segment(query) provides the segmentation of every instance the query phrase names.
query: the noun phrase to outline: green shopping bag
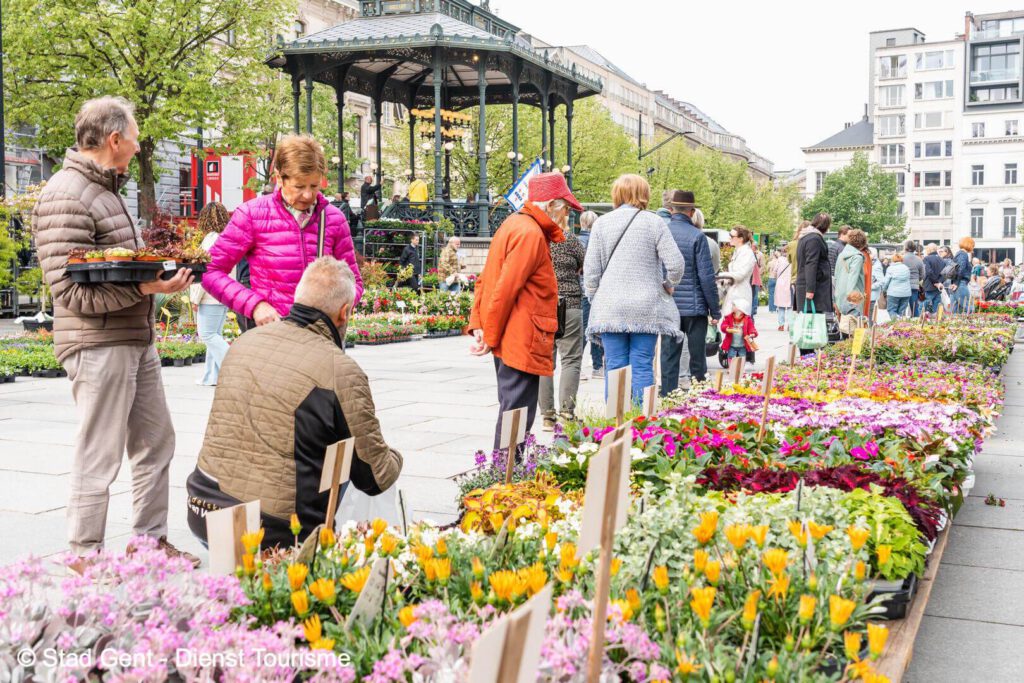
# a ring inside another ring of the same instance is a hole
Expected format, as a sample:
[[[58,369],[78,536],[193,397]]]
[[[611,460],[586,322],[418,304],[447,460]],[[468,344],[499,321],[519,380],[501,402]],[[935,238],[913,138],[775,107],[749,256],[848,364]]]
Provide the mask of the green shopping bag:
[[[817,349],[826,346],[828,342],[828,335],[826,319],[826,315],[816,313],[813,300],[805,300],[804,310],[796,315],[790,330],[790,340],[792,344],[801,349]],[[807,311],[809,304],[811,311]]]

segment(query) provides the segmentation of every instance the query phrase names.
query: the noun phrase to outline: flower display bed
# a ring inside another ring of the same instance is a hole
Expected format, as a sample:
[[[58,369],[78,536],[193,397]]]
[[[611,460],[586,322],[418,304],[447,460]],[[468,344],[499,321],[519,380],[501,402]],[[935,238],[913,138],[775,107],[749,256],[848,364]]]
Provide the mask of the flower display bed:
[[[843,348],[830,349],[820,371],[812,357],[778,371],[767,405],[756,377],[718,392],[701,387],[669,397],[653,418],[631,413],[630,510],[611,547],[610,599],[602,664],[603,680],[797,681],[901,680],[947,539],[949,526],[972,476],[973,459],[992,430],[1004,396],[993,371],[1012,349],[1013,329],[1005,319],[987,316],[914,328],[923,350],[905,361],[906,324],[883,328],[876,340],[874,376],[865,363],[847,386]],[[452,681],[466,680],[474,643],[494,621],[551,585],[555,602],[543,627],[538,681],[584,681],[591,635],[597,552],[577,554],[588,470],[612,424],[596,419],[558,429],[551,447],[539,447],[531,436],[506,485],[504,453],[477,453],[475,467],[458,477],[460,520],[445,529],[423,521],[404,533],[381,520],[345,523],[336,530],[312,530],[306,547],[265,550],[258,530],[241,537],[245,551],[234,577],[214,578],[163,558],[146,544],[134,556],[104,554],[82,579],[54,579],[38,559],[0,569],[0,661],[10,658],[24,645],[40,650],[55,642],[68,652],[85,652],[101,641],[119,653],[151,653],[163,662],[176,648],[254,656],[257,648],[319,657],[345,654],[345,666],[332,657],[262,672],[273,680]],[[160,679],[171,666],[184,679],[250,680],[253,670],[227,667],[204,669],[171,661],[147,672],[114,664],[108,678]],[[366,627],[347,620],[370,579],[371,567],[383,557],[395,573]],[[85,676],[72,662],[53,673],[54,677]],[[950,358],[952,346],[968,348],[965,359]]]

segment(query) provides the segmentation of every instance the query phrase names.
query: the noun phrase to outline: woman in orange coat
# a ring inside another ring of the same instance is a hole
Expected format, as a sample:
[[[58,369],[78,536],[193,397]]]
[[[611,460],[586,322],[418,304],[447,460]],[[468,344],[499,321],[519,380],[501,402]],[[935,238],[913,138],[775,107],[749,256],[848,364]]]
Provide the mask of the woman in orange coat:
[[[500,448],[502,413],[524,406],[528,409],[526,431],[530,431],[536,414],[540,376],[553,376],[554,338],[558,328],[557,311],[558,290],[548,243],[564,241],[561,224],[567,221],[570,209],[583,210],[559,172],[535,175],[529,182],[529,200],[520,211],[509,216],[496,231],[491,243],[484,269],[477,281],[469,328],[475,339],[471,352],[475,355],[493,354],[498,386],[499,412],[493,448]]]

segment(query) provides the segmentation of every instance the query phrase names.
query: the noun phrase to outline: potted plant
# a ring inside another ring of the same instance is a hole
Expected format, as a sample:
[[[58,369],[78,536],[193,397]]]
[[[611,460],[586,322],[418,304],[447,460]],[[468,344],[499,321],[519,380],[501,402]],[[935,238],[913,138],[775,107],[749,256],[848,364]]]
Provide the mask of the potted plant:
[[[84,248],[75,248],[68,251],[68,264],[78,264],[85,263],[88,250]]]
[[[109,248],[104,251],[105,260],[112,262],[121,262],[132,261],[135,255],[134,251],[124,248]]]
[[[156,262],[163,261],[164,257],[156,250],[148,247],[144,247],[136,251],[135,256],[135,261],[148,262]]]
[[[85,257],[86,262],[102,262],[106,260],[105,255],[103,250],[91,250],[86,252]]]

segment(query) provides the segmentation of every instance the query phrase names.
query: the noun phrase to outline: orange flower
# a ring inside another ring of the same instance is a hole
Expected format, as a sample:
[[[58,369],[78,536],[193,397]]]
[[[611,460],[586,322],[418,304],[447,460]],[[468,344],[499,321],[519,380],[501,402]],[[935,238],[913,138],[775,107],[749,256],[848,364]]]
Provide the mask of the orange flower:
[[[862,561],[858,560],[854,566],[854,577],[857,582],[861,582],[864,581],[866,574],[866,564]]]
[[[335,603],[336,594],[335,581],[324,578],[319,578],[310,585],[309,590],[318,600],[330,606]]]
[[[873,623],[869,623],[867,627],[868,643],[870,655],[872,659],[877,659],[883,652],[889,633],[889,629],[881,624]]]
[[[308,568],[304,563],[290,564],[287,569],[287,574],[291,591],[298,591],[305,583],[308,573]]]
[[[473,557],[471,562],[472,572],[475,578],[482,579],[485,571],[485,568],[483,563],[479,557]]]
[[[610,575],[613,577],[617,576],[622,564],[622,560],[619,558],[613,558],[610,564]]]
[[[632,588],[627,590],[626,595],[626,599],[632,609],[636,612],[640,610],[642,605],[642,601],[638,589]]]
[[[766,551],[763,555],[763,561],[765,565],[774,575],[778,575],[784,571],[788,563],[788,553],[783,549],[773,548]]]
[[[262,584],[265,591],[269,593],[273,587],[273,583],[270,574],[264,571],[262,578]]]
[[[542,563],[538,562],[526,568],[520,570],[518,574],[525,582],[526,588],[526,592],[531,596],[543,589],[547,582],[548,576]]]
[[[708,627],[710,616],[716,594],[716,587],[693,587],[691,591],[692,598],[690,602],[690,606],[694,613],[701,621],[706,629]]]
[[[446,542],[444,538],[439,538],[436,543],[436,552],[439,557],[445,557],[447,554],[447,546]]]
[[[684,651],[676,647],[675,653],[677,664],[676,672],[680,674],[684,680],[691,674],[698,670],[698,665],[696,661],[690,659]]]
[[[488,578],[491,588],[495,595],[498,601],[503,602],[511,603],[513,599],[513,593],[516,587],[516,576],[514,572],[507,570],[500,570],[502,571],[492,572]]]
[[[246,552],[252,555],[256,555],[260,548],[265,533],[263,528],[261,528],[255,532],[249,532],[242,534],[241,539],[242,544]]]
[[[857,631],[846,631],[844,634],[844,648],[847,659],[854,661],[859,661],[862,641],[862,634]]]
[[[869,530],[851,525],[846,530],[850,540],[853,550],[858,551],[862,548],[868,539],[870,534]]]
[[[694,552],[694,568],[697,573],[702,573],[708,560],[709,555],[707,551],[703,549],[696,549]]]
[[[298,536],[302,529],[302,526],[296,513],[292,513],[290,517],[290,530],[293,536]]]
[[[579,564],[579,560],[576,557],[576,545],[572,543],[563,543],[560,550],[560,559],[562,565],[570,569],[574,569]]]
[[[484,594],[481,583],[478,581],[472,581],[470,586],[471,597],[476,604],[482,604],[484,600]]]
[[[757,616],[758,606],[761,594],[761,590],[754,590],[749,593],[746,599],[742,616],[742,623],[745,629],[750,630]]]
[[[314,615],[303,622],[303,629],[306,640],[311,643],[319,641],[322,637],[322,626],[321,621],[318,615]]]
[[[371,525],[373,536],[375,539],[381,535],[388,527],[388,525],[386,521],[380,518],[376,518],[372,521]]]
[[[379,540],[381,554],[385,556],[390,556],[396,552],[399,542],[398,538],[388,533],[384,533]]]
[[[575,574],[573,570],[562,565],[555,573],[556,578],[562,583],[566,584],[571,583],[575,576]]]
[[[892,545],[879,545],[876,549],[878,562],[878,566],[881,568],[888,564],[891,558],[892,550]]]
[[[415,622],[417,618],[415,615],[415,605],[407,605],[400,610],[398,615],[401,623],[407,630],[411,624]]]
[[[659,592],[663,595],[668,594],[669,578],[667,566],[661,565],[653,568],[652,577]]]
[[[246,576],[252,576],[255,572],[255,558],[253,554],[248,553],[244,553],[242,557],[242,567]]]
[[[751,526],[747,524],[734,525],[730,524],[723,529],[727,539],[737,551],[741,550],[751,536],[752,532]]]
[[[847,623],[852,613],[856,607],[856,603],[851,600],[845,599],[837,595],[830,595],[829,602],[830,621],[833,629],[838,630]]]
[[[360,569],[345,575],[341,579],[341,584],[346,588],[354,593],[360,593],[365,586],[370,574],[371,567],[368,565]]]
[[[717,530],[718,518],[719,516],[717,511],[710,511],[701,513],[701,521],[699,525],[692,530],[693,535],[701,545],[706,545],[713,537]]]
[[[706,577],[711,585],[717,586],[720,577],[721,569],[721,561],[713,560],[706,563],[704,572]]]
[[[777,600],[786,598],[790,584],[790,578],[785,573],[773,576],[770,583],[768,594],[769,597],[773,597]]]
[[[830,525],[819,525],[813,521],[808,521],[807,524],[808,530],[812,538],[816,541],[820,541],[826,535],[832,531],[834,527]]]
[[[336,544],[336,537],[333,531],[330,527],[325,526],[321,528],[319,535],[319,545],[325,549],[330,549]]]
[[[801,548],[805,548],[808,541],[808,534],[802,522],[795,520],[788,521],[788,527],[791,533],[795,538],[798,544]]]
[[[619,609],[621,616],[621,620],[624,622],[629,621],[633,615],[633,610],[628,601],[619,599],[611,600],[611,605],[616,607]],[[607,618],[611,619],[613,614],[609,613]]]
[[[768,525],[751,526],[751,536],[759,549],[764,546],[769,529]]]
[[[451,575],[451,562],[450,558],[433,558],[426,563],[425,568],[432,567],[432,571],[436,579],[442,587],[446,585]]]
[[[800,623],[805,625],[813,618],[816,605],[816,598],[811,595],[805,594],[800,597],[798,613],[798,616]]]
[[[430,546],[422,545],[415,546],[414,551],[420,564],[425,564],[427,560],[431,559],[434,555],[434,551]]]
[[[555,532],[549,532],[545,534],[544,540],[546,548],[549,553],[554,551],[558,536]]]
[[[291,599],[292,604],[296,613],[300,618],[304,618],[309,611],[309,597],[305,590],[292,592]]]

